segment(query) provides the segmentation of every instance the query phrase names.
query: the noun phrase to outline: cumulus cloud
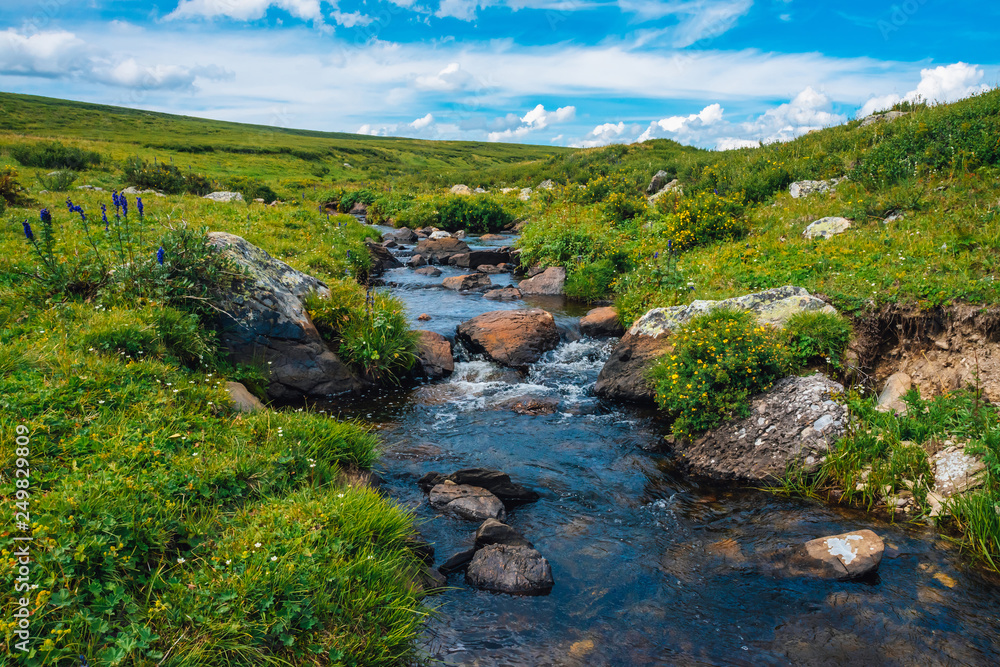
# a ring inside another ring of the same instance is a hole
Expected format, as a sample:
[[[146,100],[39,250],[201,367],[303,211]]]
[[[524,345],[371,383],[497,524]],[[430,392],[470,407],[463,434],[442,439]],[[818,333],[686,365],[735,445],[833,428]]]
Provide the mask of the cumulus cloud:
[[[29,35],[9,29],[0,33],[0,73],[40,77],[80,79],[120,87],[154,90],[172,90],[191,89],[198,77],[217,80],[232,78],[232,73],[216,66],[192,67],[169,64],[142,64],[132,57],[112,56],[100,52],[72,33],[65,31],[39,32]]]
[[[428,113],[423,117],[415,120],[408,125],[413,128],[417,130],[421,130],[426,128],[431,125],[434,121],[434,116],[430,113]]]
[[[330,15],[338,25],[350,28],[357,26],[366,26],[376,21],[373,17],[362,14],[358,11],[347,13],[343,13],[338,10],[334,10]]]
[[[961,62],[921,70],[921,79],[916,88],[902,96],[890,94],[870,98],[856,114],[859,119],[881,110],[887,109],[902,101],[923,101],[932,104],[953,102],[989,89],[987,85],[981,83],[985,73],[979,67]]]
[[[673,116],[654,121],[650,125],[637,140],[641,142],[659,136],[670,136],[676,140],[683,140],[689,135],[694,135],[707,126],[719,123],[723,118],[723,109],[720,104],[715,103],[704,107],[700,113],[683,116]]]
[[[582,140],[573,144],[574,147],[592,147],[606,145],[621,140],[626,133],[627,127],[625,123],[620,121],[616,124],[611,122],[598,125]]]
[[[319,0],[181,0],[176,9],[165,17],[166,19],[205,18],[224,17],[246,21],[259,19],[265,16],[266,12],[272,6],[286,11],[296,17],[321,23],[322,17]]]
[[[433,76],[418,76],[415,80],[416,87],[421,90],[427,90],[443,92],[468,89],[476,86],[475,78],[469,73],[463,70],[458,62],[452,62]]]
[[[488,140],[493,142],[516,139],[520,139],[533,132],[544,129],[552,124],[567,122],[575,118],[576,108],[572,106],[561,107],[551,112],[547,111],[541,103],[519,118],[519,124],[515,127],[509,127],[501,131],[493,131],[488,134]],[[508,120],[509,116],[503,120]]]

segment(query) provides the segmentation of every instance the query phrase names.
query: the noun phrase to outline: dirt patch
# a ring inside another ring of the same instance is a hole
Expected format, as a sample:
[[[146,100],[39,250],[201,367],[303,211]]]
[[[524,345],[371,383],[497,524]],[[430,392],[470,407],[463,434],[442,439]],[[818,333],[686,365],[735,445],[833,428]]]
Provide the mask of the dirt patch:
[[[851,350],[863,375],[860,379],[879,389],[891,373],[900,372],[907,373],[925,398],[954,390],[977,383],[985,398],[994,403],[1000,403],[1000,307],[987,308],[968,305],[957,305],[952,307],[925,310],[890,305],[855,322],[856,339]]]

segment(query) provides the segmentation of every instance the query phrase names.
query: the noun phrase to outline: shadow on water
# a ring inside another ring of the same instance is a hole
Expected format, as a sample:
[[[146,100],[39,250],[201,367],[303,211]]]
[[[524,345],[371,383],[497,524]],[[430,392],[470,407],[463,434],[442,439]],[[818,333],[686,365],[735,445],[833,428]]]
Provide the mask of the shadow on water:
[[[386,448],[381,464],[385,492],[415,512],[423,535],[437,547],[437,564],[470,545],[477,525],[433,512],[415,483],[424,473],[478,466],[501,469],[541,494],[541,500],[513,509],[508,520],[550,560],[556,584],[549,596],[521,598],[472,590],[460,573],[449,577],[449,590],[429,602],[441,607],[427,627],[422,648],[432,659],[445,664],[492,665],[996,665],[1000,654],[1000,586],[962,568],[957,551],[931,530],[887,525],[861,513],[810,501],[780,498],[757,490],[702,485],[678,474],[660,446],[666,427],[651,413],[601,402],[590,391],[612,345],[578,336],[575,323],[582,310],[550,301],[546,305],[564,331],[564,342],[523,375],[464,355],[449,380],[329,403],[318,408],[377,423]],[[867,527],[881,534],[895,557],[883,559],[878,576],[860,583],[771,578],[759,572],[754,562],[764,553],[821,536]],[[406,268],[385,275],[390,290],[405,301],[411,318],[428,312],[427,327],[453,338],[458,323],[489,310],[524,307],[522,302],[495,302],[434,287]],[[511,399],[527,395],[558,400],[557,412],[542,416],[519,415],[508,408]]]

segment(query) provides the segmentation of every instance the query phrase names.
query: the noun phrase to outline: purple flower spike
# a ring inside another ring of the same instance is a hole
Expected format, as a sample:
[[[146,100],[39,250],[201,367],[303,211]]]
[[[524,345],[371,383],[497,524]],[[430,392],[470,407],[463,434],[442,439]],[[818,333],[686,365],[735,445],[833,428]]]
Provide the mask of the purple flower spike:
[[[144,209],[143,204],[141,198],[137,197],[136,202],[137,200],[137,208],[139,215],[140,219],[144,218],[143,217],[143,213]]]
[[[26,238],[30,241],[34,241],[34,236],[29,222],[25,219],[23,223],[23,227]]]
[[[47,224],[52,224],[52,218],[50,213],[47,208],[43,208],[40,212],[40,219],[42,223]]]
[[[162,266],[164,262],[164,257],[165,253],[162,245],[158,250],[156,255],[157,263]]]

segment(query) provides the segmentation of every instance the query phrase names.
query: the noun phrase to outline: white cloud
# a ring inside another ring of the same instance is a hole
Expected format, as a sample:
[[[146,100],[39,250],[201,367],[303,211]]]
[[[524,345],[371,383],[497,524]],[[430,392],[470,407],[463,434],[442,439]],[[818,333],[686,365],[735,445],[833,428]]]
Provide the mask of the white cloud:
[[[546,111],[541,103],[519,118],[519,124],[515,127],[509,127],[501,131],[493,131],[488,134],[488,140],[493,142],[514,139],[520,139],[535,131],[544,129],[551,124],[571,121],[575,116],[576,110],[574,106],[561,107],[552,112]],[[503,120],[509,122],[509,116]]]
[[[192,67],[173,64],[142,64],[132,57],[114,56],[99,52],[74,34],[66,31],[46,31],[28,35],[10,29],[0,34],[0,72],[60,79],[78,79],[120,87],[148,90],[172,90],[191,89],[197,77],[220,80],[231,77],[232,73],[216,66],[200,66]]]
[[[718,141],[715,148],[720,151],[730,150],[742,148],[755,147],[759,147],[761,142],[753,140],[740,139],[736,138],[723,138]]]
[[[605,123],[597,126],[582,140],[574,144],[575,147],[592,147],[606,145],[621,139],[626,132],[627,127],[623,121],[616,124],[612,123]]]
[[[374,22],[376,18],[362,14],[358,11],[347,13],[343,13],[338,10],[334,10],[330,15],[336,23],[347,28],[351,28],[359,25],[366,26]]]
[[[902,96],[895,94],[889,94],[870,98],[856,114],[859,119],[881,110],[887,109],[902,101],[924,101],[932,104],[953,102],[990,88],[981,82],[985,74],[979,67],[961,62],[953,64],[920,71],[921,79],[916,88]]]
[[[396,134],[398,128],[397,124],[388,125],[376,127],[370,124],[364,124],[358,128],[355,133],[358,134],[373,136],[392,136]]]
[[[409,124],[413,128],[417,130],[421,130],[426,128],[431,125],[434,121],[434,116],[430,113],[428,113],[423,117],[415,120]]]
[[[476,81],[472,75],[462,69],[460,64],[453,61],[435,75],[429,76],[417,76],[415,80],[416,87],[421,90],[443,91],[441,92],[460,90],[476,87]]]
[[[221,16],[244,21],[254,20],[262,18],[271,6],[282,9],[296,17],[321,23],[322,17],[319,0],[181,0],[176,9],[164,18],[169,19],[177,19],[197,17],[212,18]]]
[[[672,116],[653,122],[637,140],[641,142],[656,136],[663,136],[663,133],[667,133],[677,140],[684,140],[689,135],[697,134],[700,129],[720,122],[723,118],[723,109],[720,104],[716,103],[704,107],[700,113],[683,116]]]

